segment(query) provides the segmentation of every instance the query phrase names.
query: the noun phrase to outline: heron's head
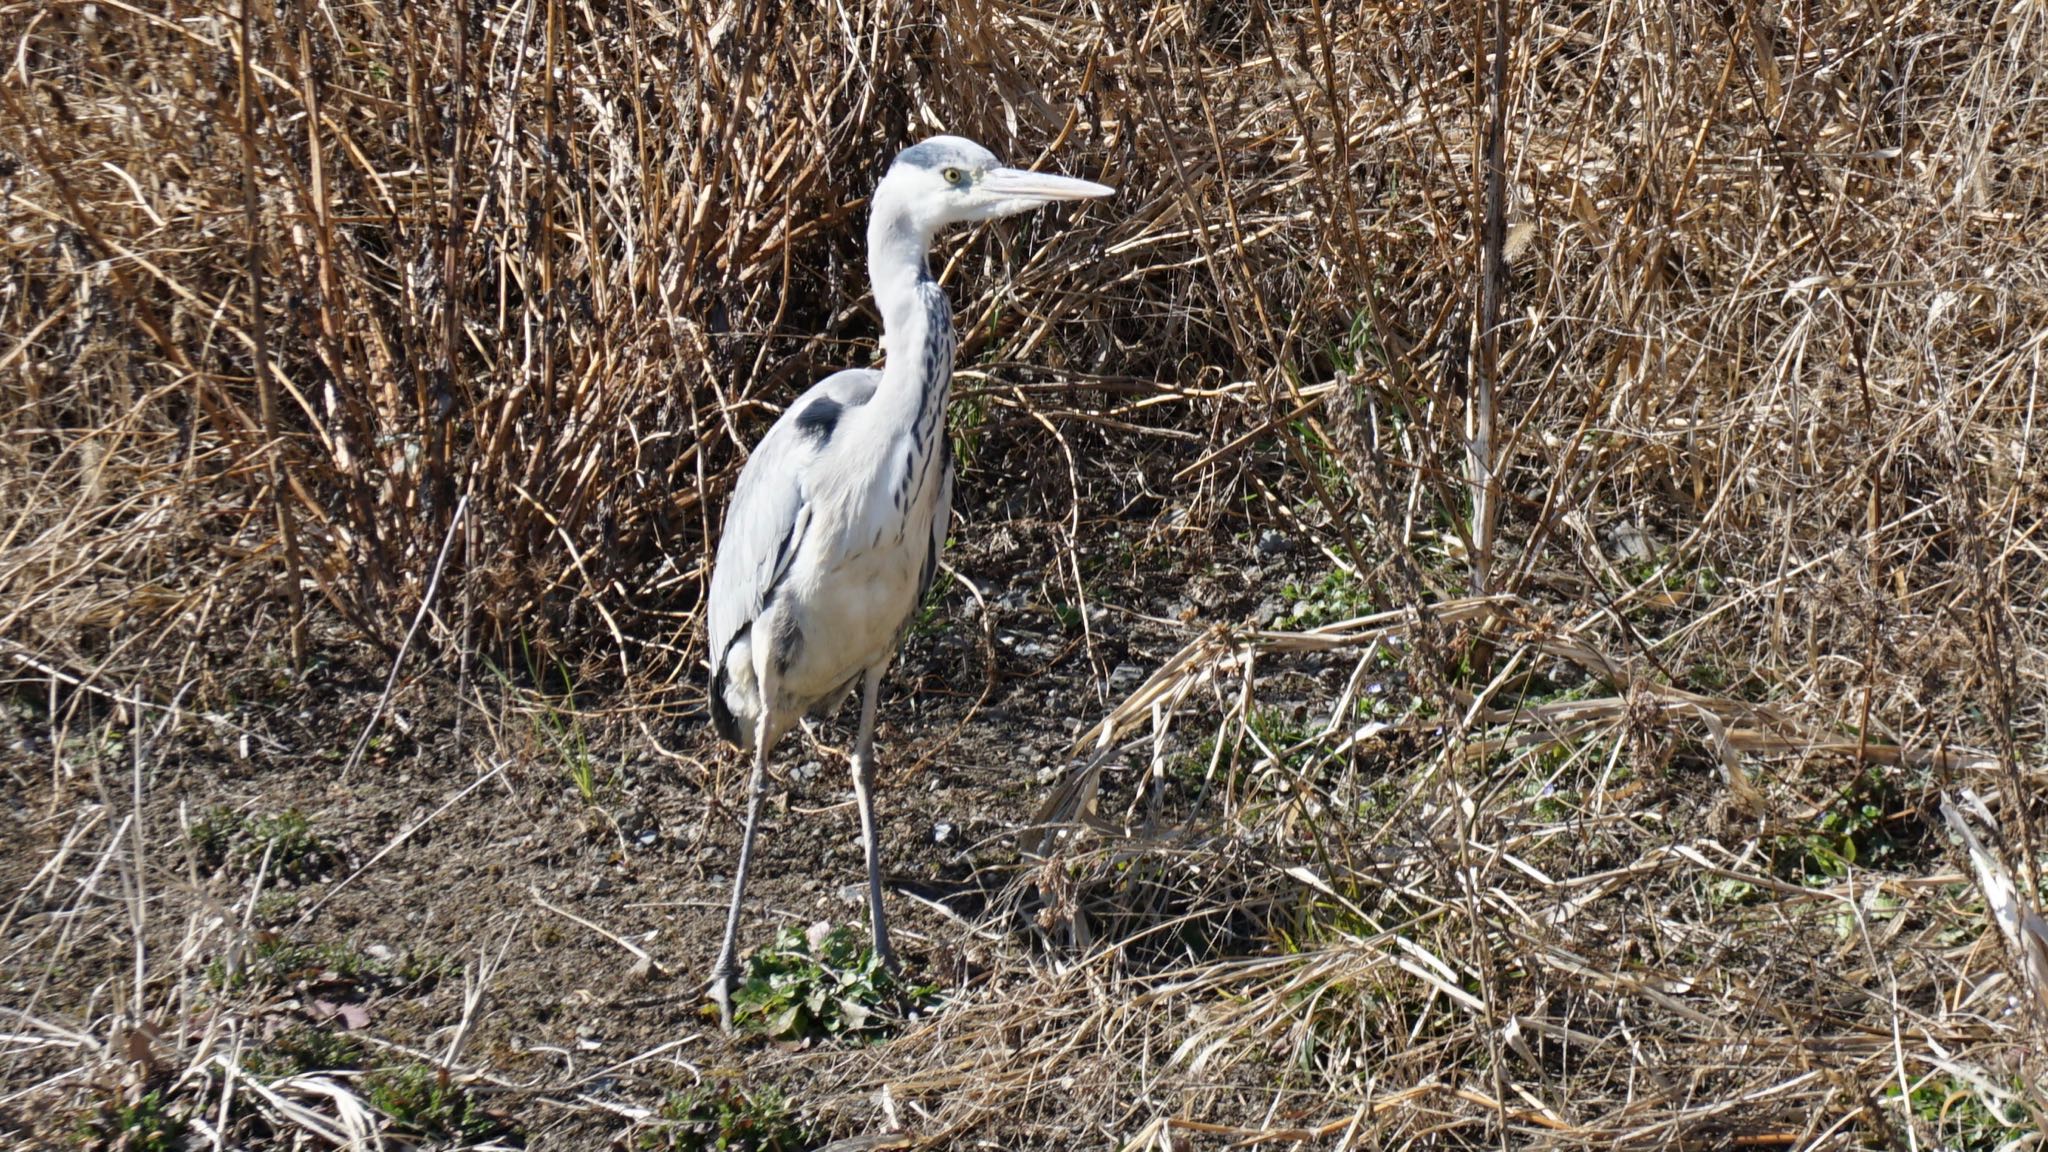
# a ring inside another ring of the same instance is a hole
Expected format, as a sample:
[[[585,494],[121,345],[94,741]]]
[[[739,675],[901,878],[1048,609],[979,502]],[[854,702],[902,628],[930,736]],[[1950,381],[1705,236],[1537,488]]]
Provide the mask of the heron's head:
[[[968,139],[938,135],[899,152],[876,192],[874,210],[878,217],[886,213],[899,213],[910,226],[927,238],[949,225],[983,221],[1033,210],[1052,202],[1109,196],[1114,189],[1089,181],[1001,166],[993,153]]]

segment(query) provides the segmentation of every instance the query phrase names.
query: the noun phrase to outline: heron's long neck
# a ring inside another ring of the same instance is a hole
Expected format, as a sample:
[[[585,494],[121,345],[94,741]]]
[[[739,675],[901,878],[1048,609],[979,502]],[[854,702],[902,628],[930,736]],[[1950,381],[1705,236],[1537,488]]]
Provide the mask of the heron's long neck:
[[[950,306],[942,287],[930,276],[925,259],[929,241],[894,214],[878,214],[869,228],[869,263],[877,304],[882,315],[887,358],[874,403],[897,427],[907,427],[919,447],[929,446],[942,433],[952,372],[955,343]]]

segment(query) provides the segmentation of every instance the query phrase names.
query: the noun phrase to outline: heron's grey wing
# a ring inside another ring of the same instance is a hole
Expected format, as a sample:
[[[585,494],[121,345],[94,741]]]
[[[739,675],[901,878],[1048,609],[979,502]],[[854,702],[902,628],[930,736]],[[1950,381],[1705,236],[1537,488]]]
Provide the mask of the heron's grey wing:
[[[808,524],[807,466],[832,438],[843,410],[869,401],[881,374],[865,369],[838,372],[813,386],[783,413],[752,453],[743,469],[727,511],[709,589],[707,633],[714,713],[724,734],[731,718],[717,716],[723,701],[727,655],[763,610],[796,554]]]

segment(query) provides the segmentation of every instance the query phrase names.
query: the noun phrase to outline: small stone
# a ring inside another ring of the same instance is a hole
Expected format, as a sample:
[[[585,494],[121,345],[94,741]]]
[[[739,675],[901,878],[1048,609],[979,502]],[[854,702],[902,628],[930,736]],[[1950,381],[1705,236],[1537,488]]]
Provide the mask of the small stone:
[[[952,823],[940,822],[933,825],[931,833],[933,843],[939,845],[945,845],[953,839],[957,830]]]
[[[1266,529],[1261,532],[1257,542],[1257,548],[1260,554],[1267,556],[1283,555],[1291,551],[1293,547],[1292,541],[1283,534],[1273,529]]]

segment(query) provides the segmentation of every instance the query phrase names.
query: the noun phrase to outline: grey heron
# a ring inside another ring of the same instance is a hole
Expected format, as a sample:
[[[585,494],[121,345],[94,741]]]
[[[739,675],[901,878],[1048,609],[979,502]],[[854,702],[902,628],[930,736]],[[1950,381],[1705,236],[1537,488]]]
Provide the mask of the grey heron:
[[[836,708],[859,682],[861,707],[851,770],[865,853],[868,904],[875,952],[892,971],[896,967],[885,924],[872,793],[875,714],[880,683],[933,576],[947,535],[954,469],[945,425],[956,341],[948,298],[926,266],[934,234],[950,225],[990,220],[1062,201],[1111,195],[1112,189],[1089,181],[1005,167],[988,150],[964,138],[938,135],[901,151],[873,195],[867,236],[870,279],[883,326],[884,368],[843,370],[814,385],[784,411],[744,464],[727,513],[708,593],[709,705],[718,734],[752,756],[746,819],[723,941],[710,991],[728,1028],[740,917],[771,749],[805,714]]]

